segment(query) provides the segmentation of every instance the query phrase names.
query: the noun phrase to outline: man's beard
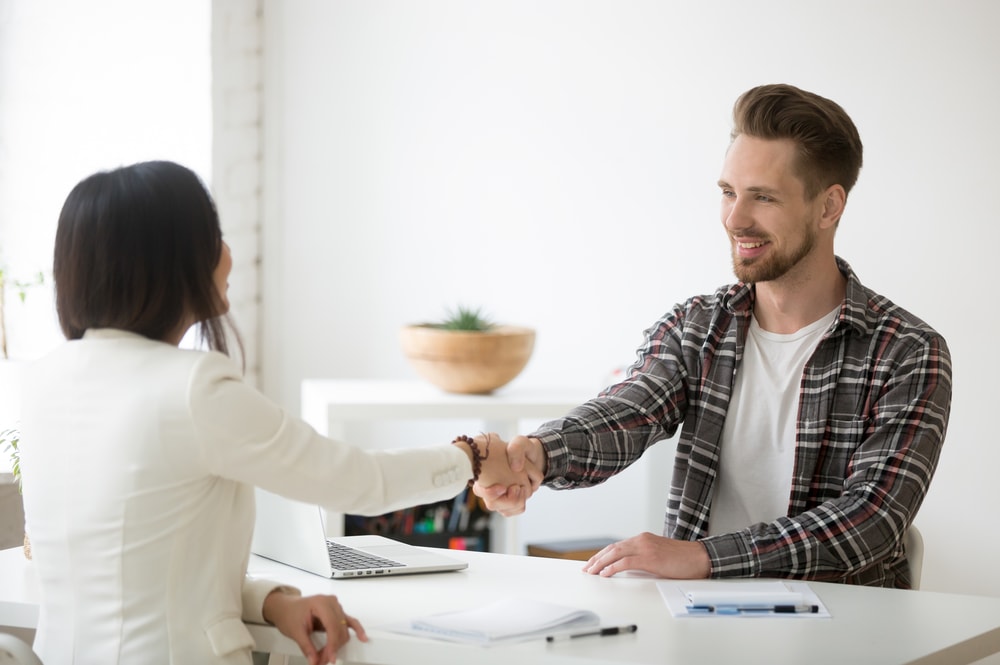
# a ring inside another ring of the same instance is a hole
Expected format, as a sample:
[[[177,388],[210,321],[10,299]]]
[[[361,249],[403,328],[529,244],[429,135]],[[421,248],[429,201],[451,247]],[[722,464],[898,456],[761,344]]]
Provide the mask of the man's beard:
[[[741,282],[750,283],[757,283],[778,280],[786,274],[815,248],[816,240],[816,233],[812,227],[808,225],[806,235],[799,246],[784,255],[771,253],[763,257],[754,259],[743,259],[738,256],[735,246],[732,256],[734,274]]]

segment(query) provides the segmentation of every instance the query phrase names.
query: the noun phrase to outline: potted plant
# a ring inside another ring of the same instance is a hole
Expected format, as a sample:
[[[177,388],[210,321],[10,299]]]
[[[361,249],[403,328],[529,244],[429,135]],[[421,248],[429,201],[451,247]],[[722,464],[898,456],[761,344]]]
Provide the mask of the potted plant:
[[[469,394],[487,394],[513,380],[525,367],[533,352],[535,336],[534,330],[526,327],[496,324],[479,309],[459,306],[439,322],[406,325],[401,331],[401,342],[404,353],[416,371],[424,378],[447,392]]]
[[[18,450],[19,439],[19,431],[13,427],[0,432],[0,445],[9,456],[11,460],[11,464],[13,479],[18,485],[19,492],[21,489],[20,467],[19,448]]]
[[[0,446],[10,456],[13,479],[17,485],[19,494],[22,490],[22,481],[20,465],[19,446],[20,434],[16,428],[10,428],[0,432]],[[31,559],[31,551],[30,542],[26,531],[24,537],[24,553],[26,558]]]
[[[19,402],[21,377],[24,361],[11,359],[7,333],[8,309],[10,302],[7,298],[8,289],[12,290],[19,302],[24,304],[29,289],[45,284],[45,275],[39,271],[33,278],[25,280],[12,278],[4,262],[0,260],[0,422],[19,422]],[[20,493],[22,486],[19,451],[20,434],[18,429],[11,427],[0,432],[0,448],[10,456],[13,477]],[[27,558],[31,558],[30,540],[25,530],[24,543],[24,553]]]
[[[4,265],[0,264],[0,358],[9,360],[6,320],[6,291],[8,286],[13,287],[16,291],[19,300],[23,303],[26,297],[28,288],[44,284],[44,274],[39,271],[32,280],[25,281],[9,278],[5,273]]]
[[[10,302],[7,298],[8,289],[12,290],[22,305],[26,300],[28,289],[45,284],[44,274],[40,272],[31,280],[23,280],[11,278],[3,263],[0,261],[0,422],[17,422],[18,417],[21,374],[24,365],[24,361],[11,359],[7,327]]]

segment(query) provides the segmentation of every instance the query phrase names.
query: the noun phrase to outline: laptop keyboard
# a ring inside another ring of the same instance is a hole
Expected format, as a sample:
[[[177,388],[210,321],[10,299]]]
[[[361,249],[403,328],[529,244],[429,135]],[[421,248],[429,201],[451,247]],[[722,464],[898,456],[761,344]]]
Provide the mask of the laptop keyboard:
[[[353,548],[336,543],[327,541],[332,567],[336,570],[353,570],[375,568],[382,568],[401,567],[401,563],[357,550]]]

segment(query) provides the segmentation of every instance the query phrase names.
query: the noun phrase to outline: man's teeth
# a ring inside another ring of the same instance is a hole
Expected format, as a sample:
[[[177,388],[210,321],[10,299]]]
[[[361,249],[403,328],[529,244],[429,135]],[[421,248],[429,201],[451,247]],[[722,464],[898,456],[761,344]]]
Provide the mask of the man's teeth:
[[[762,240],[757,242],[738,242],[738,245],[742,248],[746,249],[750,249],[757,248],[765,244]]]

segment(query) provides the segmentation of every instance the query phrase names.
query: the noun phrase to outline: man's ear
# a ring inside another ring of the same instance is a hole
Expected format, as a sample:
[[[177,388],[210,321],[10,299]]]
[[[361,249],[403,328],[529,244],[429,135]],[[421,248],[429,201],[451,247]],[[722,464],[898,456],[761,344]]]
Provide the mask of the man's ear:
[[[834,184],[829,187],[820,195],[823,200],[823,209],[820,224],[820,228],[834,228],[840,220],[846,203],[846,192],[842,185]]]

